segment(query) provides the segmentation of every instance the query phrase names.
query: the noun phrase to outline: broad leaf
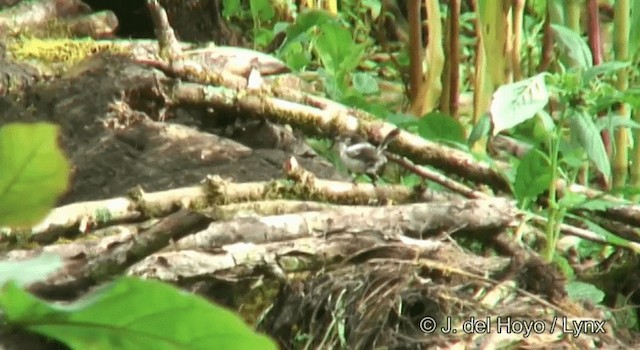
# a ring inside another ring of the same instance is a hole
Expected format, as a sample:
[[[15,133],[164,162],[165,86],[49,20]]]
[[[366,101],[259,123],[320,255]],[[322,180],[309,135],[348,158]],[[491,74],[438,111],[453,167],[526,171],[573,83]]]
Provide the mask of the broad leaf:
[[[630,104],[632,108],[640,108],[640,89],[636,88],[628,88],[630,89],[624,91],[622,95],[621,102],[622,102]]]
[[[36,258],[20,261],[6,261],[0,262],[0,287],[13,280],[17,285],[21,286],[44,280],[51,274],[63,266],[62,259],[58,255],[47,252],[43,252]]]
[[[559,149],[561,156],[559,160],[561,164],[567,167],[567,169],[578,169],[584,166],[587,159],[585,151],[576,140],[568,139],[561,139],[559,145]]]
[[[604,130],[606,129],[610,132],[618,128],[623,127],[634,129],[640,129],[640,123],[637,122],[629,118],[620,116],[620,115],[610,113],[607,117],[599,118],[595,121],[596,126],[598,130]]]
[[[614,201],[597,198],[593,199],[588,199],[583,203],[579,205],[579,208],[594,211],[604,211],[608,209],[617,207],[623,205]]]
[[[275,11],[273,7],[268,0],[249,0],[252,15],[254,20],[268,21],[272,19],[275,15]]]
[[[560,254],[555,254],[553,258],[553,260],[554,264],[558,267],[563,275],[564,276],[569,280],[570,280],[574,279],[575,273],[573,266],[570,264],[566,257],[559,255]]]
[[[352,75],[352,82],[354,89],[358,92],[363,95],[369,95],[374,94],[379,92],[379,87],[378,82],[375,77],[368,73],[357,72]]]
[[[546,0],[544,6],[545,4],[545,13],[547,10],[550,17],[552,24],[560,24],[565,23],[565,19],[564,9],[566,5],[566,0]]]
[[[53,304],[39,299],[11,283],[4,286],[0,293],[0,305],[5,321],[46,336],[60,340],[75,349],[152,349],[156,350],[199,349],[276,349],[275,344],[266,337],[255,333],[237,316],[230,311],[214,305],[198,296],[187,293],[169,285],[156,281],[147,281],[131,278],[122,278],[71,304]]]
[[[326,71],[338,79],[354,70],[359,64],[362,58],[364,51],[364,46],[355,44],[352,38],[351,32],[338,23],[334,22],[326,22],[321,27],[321,32],[315,43],[316,51]]]
[[[473,146],[477,141],[489,134],[491,127],[491,121],[489,115],[485,114],[485,115],[481,117],[473,128],[469,135],[467,142],[468,146]]]
[[[53,206],[57,198],[66,191],[69,179],[69,165],[57,143],[58,128],[52,124],[44,123],[26,124],[20,123],[6,125],[0,129],[0,226],[29,226],[35,224],[43,218]]]
[[[546,132],[552,132],[555,128],[555,123],[552,117],[545,110],[541,110],[538,114],[541,123],[544,128]]]
[[[416,127],[419,123],[419,119],[414,116],[410,114],[398,113],[392,113],[385,116],[386,121],[390,123],[406,129],[412,129]]]
[[[596,66],[591,67],[585,70],[583,74],[582,79],[585,84],[589,84],[600,75],[607,75],[615,72],[626,67],[630,66],[630,62],[610,61],[611,62],[606,62]]]
[[[571,281],[566,286],[566,290],[569,297],[574,301],[578,302],[587,300],[591,302],[596,305],[600,303],[604,300],[605,293],[596,287],[594,285],[578,281]]]
[[[571,67],[588,68],[592,66],[592,55],[590,50],[584,39],[579,34],[564,26],[556,24],[551,24],[551,27],[554,32],[557,42],[561,47],[562,50],[566,55],[570,62],[568,62]]]
[[[567,190],[558,203],[560,207],[565,207],[571,210],[577,207],[579,207],[587,201],[587,196],[579,193],[575,193]]]
[[[308,30],[316,26],[319,26],[329,21],[333,21],[335,20],[329,12],[322,10],[316,10],[312,9],[310,10],[306,10],[299,14],[293,24],[287,27],[286,32],[286,38],[280,48],[281,51],[286,48],[289,44],[306,40],[307,38],[306,34]]]
[[[611,309],[612,318],[615,323],[617,329],[638,329],[639,319],[635,305],[630,305],[630,300],[631,296],[621,292],[616,292],[615,303]]]
[[[570,119],[570,127],[572,136],[584,149],[588,157],[595,165],[600,172],[607,177],[611,177],[611,170],[608,156],[598,129],[590,116],[588,116],[584,111],[575,113]]]
[[[513,127],[533,117],[547,105],[550,95],[544,80],[545,73],[542,73],[528,79],[511,84],[504,85],[497,89],[493,95],[493,99],[490,108],[490,112],[493,124],[493,136],[502,131]]]
[[[310,64],[311,61],[310,56],[307,51],[305,51],[301,43],[297,42],[293,43],[283,50],[280,51],[279,57],[292,69],[296,71],[302,70],[305,67]]]
[[[566,215],[569,217],[580,222],[585,225],[588,230],[605,239],[608,244],[619,246],[628,248],[636,253],[640,253],[640,251],[637,246],[637,243],[629,241],[614,234],[607,230],[601,226],[591,221],[584,218],[573,215]]]
[[[553,120],[549,114],[544,110],[542,110],[538,113],[537,113],[535,118],[531,120],[530,124],[532,127],[532,137],[534,141],[540,144],[548,144],[549,140],[554,134],[555,124]]]
[[[514,186],[514,193],[519,202],[522,203],[527,199],[535,198],[549,188],[552,174],[549,159],[541,152],[533,148],[531,151],[527,152],[521,160],[517,168]]]
[[[420,118],[418,129],[420,136],[426,139],[436,141],[447,141],[464,144],[465,142],[465,136],[464,127],[455,119],[445,114],[437,112],[431,112]]]
[[[222,15],[226,17],[235,16],[240,15],[242,10],[241,5],[241,0],[222,0],[223,9],[222,11]]]
[[[401,181],[402,185],[411,188],[413,187],[424,183],[424,180],[420,177],[414,174],[410,174],[410,175],[401,177]]]

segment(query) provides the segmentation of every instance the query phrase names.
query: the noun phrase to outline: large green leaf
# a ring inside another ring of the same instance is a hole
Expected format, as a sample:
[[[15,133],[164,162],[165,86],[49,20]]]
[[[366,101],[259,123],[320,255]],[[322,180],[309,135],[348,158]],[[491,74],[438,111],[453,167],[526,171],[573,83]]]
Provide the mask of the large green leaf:
[[[586,114],[583,110],[582,112],[576,112],[570,119],[570,127],[573,138],[583,147],[589,158],[595,165],[600,172],[607,177],[611,177],[611,169],[609,159],[604,144],[600,135],[600,131],[595,124],[590,116]]]
[[[619,70],[630,66],[630,62],[610,61],[611,62],[606,62],[596,66],[591,67],[585,70],[582,76],[582,80],[584,85],[592,84],[594,79],[601,75],[609,75]]]
[[[515,83],[504,85],[498,88],[494,94],[490,108],[490,112],[493,125],[493,136],[502,131],[513,127],[533,117],[547,105],[550,95],[544,80],[545,72],[529,78]]]
[[[273,7],[268,0],[250,0],[250,9],[254,20],[268,21],[272,19],[275,15],[275,11]]]
[[[286,32],[286,38],[279,50],[283,50],[290,44],[303,41],[307,39],[306,33],[310,29],[316,26],[319,26],[327,22],[335,20],[331,14],[323,10],[309,9],[311,10],[306,10],[299,14],[293,24],[287,27]]]
[[[379,92],[379,87],[377,79],[373,75],[369,73],[361,72],[355,72],[352,76],[352,84],[354,89],[359,93],[363,95],[368,95],[375,94]]]
[[[595,122],[596,128],[599,130],[607,130],[611,133],[616,129],[623,127],[627,128],[636,129],[640,129],[640,123],[637,122],[631,119],[614,114],[610,114],[603,118],[598,118]]]
[[[587,300],[597,305],[603,301],[605,296],[604,292],[593,285],[579,281],[571,281],[565,287],[568,295],[572,300],[577,302]]]
[[[454,143],[465,144],[465,131],[463,126],[455,119],[445,114],[437,112],[431,112],[419,119],[419,123],[418,130],[421,137],[434,141],[449,141]]]
[[[607,243],[618,246],[627,248],[635,252],[635,253],[639,253],[639,251],[636,243],[620,237],[599,225],[589,220],[579,216],[568,213],[566,216],[577,221],[586,226],[586,229],[601,237],[605,239]]]
[[[35,258],[21,261],[6,261],[0,262],[0,286],[2,286],[9,281],[13,281],[21,286],[46,279],[48,275],[60,268],[63,264],[61,257],[52,253],[44,252]]]
[[[315,43],[316,51],[325,69],[329,74],[334,76],[339,79],[352,71],[359,65],[364,53],[364,46],[354,43],[351,32],[337,22],[326,22],[321,27],[321,32]]]
[[[27,226],[35,224],[45,216],[55,203],[56,199],[67,189],[69,177],[69,165],[57,143],[58,131],[56,126],[46,123],[38,123],[32,124],[16,123],[6,125],[0,128],[0,226]]]
[[[240,14],[242,10],[241,5],[241,0],[222,0],[223,9],[222,11],[222,15],[226,17],[227,17]]]
[[[517,168],[514,185],[514,193],[519,203],[523,203],[527,199],[532,199],[547,190],[551,181],[552,174],[549,159],[541,152],[533,148],[531,151],[527,152],[521,160]]]
[[[484,137],[488,136],[491,128],[491,120],[489,115],[485,113],[478,121],[474,126],[469,135],[467,142],[468,146],[472,146],[479,140]]]
[[[551,27],[554,32],[555,36],[563,54],[565,54],[568,60],[567,64],[571,67],[588,68],[592,66],[592,54],[586,42],[579,34],[564,26],[556,24],[551,24]]]
[[[255,333],[238,317],[228,310],[216,306],[201,298],[157,281],[146,281],[133,278],[122,278],[71,304],[52,304],[39,299],[11,283],[5,285],[0,294],[0,307],[7,322],[46,336],[60,340],[75,349],[123,349],[183,350],[236,349],[276,349],[276,345],[266,337]]]

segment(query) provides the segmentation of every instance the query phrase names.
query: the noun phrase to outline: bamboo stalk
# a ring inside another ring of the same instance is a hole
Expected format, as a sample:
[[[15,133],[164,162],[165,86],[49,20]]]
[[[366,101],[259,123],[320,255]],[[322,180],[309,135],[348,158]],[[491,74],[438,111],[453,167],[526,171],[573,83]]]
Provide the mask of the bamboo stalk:
[[[630,14],[630,5],[629,0],[616,0],[614,7],[614,37],[613,44],[615,59],[618,61],[629,61],[629,49],[628,45]],[[628,154],[629,138],[628,129],[620,127],[614,133],[616,147],[613,162],[613,170],[612,185],[614,189],[623,187],[627,182],[628,162],[629,159]],[[628,87],[628,71],[625,69],[620,69],[617,75],[616,88],[620,91],[626,91]],[[625,104],[621,104],[616,113],[624,118],[629,118],[629,107]],[[634,163],[634,167],[640,166],[640,163]]]

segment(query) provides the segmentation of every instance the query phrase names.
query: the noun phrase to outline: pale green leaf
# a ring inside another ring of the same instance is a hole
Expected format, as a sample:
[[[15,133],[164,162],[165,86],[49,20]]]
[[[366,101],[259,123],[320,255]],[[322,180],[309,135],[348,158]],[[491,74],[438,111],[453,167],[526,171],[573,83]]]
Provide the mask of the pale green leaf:
[[[237,316],[230,311],[212,304],[202,298],[158,281],[122,278],[78,300],[67,304],[54,304],[39,299],[11,283],[4,286],[0,293],[0,306],[6,323],[62,341],[74,349],[111,349],[198,350],[221,349],[276,349],[276,345],[266,337],[255,333]]]
[[[560,47],[562,52],[565,54],[569,61],[568,63],[570,67],[588,68],[592,66],[592,55],[590,50],[584,39],[579,34],[564,26],[556,24],[550,24],[557,42]]]
[[[584,112],[576,112],[570,119],[570,127],[572,136],[584,149],[588,157],[595,165],[600,172],[607,177],[611,177],[611,171],[609,159],[601,137],[600,132],[593,121],[593,119]]]
[[[490,112],[493,125],[493,136],[502,131],[513,127],[533,117],[547,105],[550,95],[544,80],[545,72],[532,77],[515,83],[504,85],[497,89],[493,96],[490,108]]]
[[[596,305],[600,303],[604,300],[605,293],[596,287],[594,285],[578,281],[571,281],[566,286],[566,290],[569,297],[571,300],[578,302],[587,300],[591,302]]]
[[[527,152],[521,160],[517,168],[514,185],[514,193],[520,204],[526,200],[534,198],[548,189],[551,181],[551,171],[550,162],[546,155],[535,149],[530,150],[532,151]]]
[[[63,263],[61,257],[55,254],[47,252],[43,252],[38,257],[20,261],[4,261],[0,262],[0,286],[1,286],[10,281],[14,281],[17,285],[21,286],[44,280],[52,273],[62,267]]]
[[[42,220],[55,203],[57,198],[67,190],[69,178],[69,165],[58,144],[58,128],[54,125],[46,123],[27,124],[23,123],[7,124],[0,129],[0,226],[30,226]]]

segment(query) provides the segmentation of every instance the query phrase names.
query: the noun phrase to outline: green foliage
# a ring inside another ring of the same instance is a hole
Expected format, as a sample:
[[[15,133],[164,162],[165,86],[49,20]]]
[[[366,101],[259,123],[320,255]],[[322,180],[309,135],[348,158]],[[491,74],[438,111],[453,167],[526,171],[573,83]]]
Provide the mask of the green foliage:
[[[468,137],[467,144],[470,146],[475,145],[473,144],[484,137],[488,136],[491,130],[491,119],[489,114],[484,114],[478,121],[474,126]]]
[[[241,1],[239,0],[222,0],[222,1],[223,8],[222,15],[226,17],[237,16],[242,13]]]
[[[533,13],[536,17],[536,19],[543,20],[547,10],[547,0],[529,0],[531,1],[526,1],[526,5],[529,9],[531,13]]]
[[[594,286],[594,285],[578,281],[573,281],[568,283],[565,287],[568,295],[571,299],[577,302],[588,301],[592,302],[595,305],[600,304],[604,299],[605,294],[599,289]]]
[[[315,50],[327,75],[325,75],[325,82],[327,90],[334,92],[329,95],[334,95],[339,92],[346,92],[347,88],[345,79],[347,75],[358,67],[364,55],[364,45],[355,44],[349,30],[335,22],[327,22],[320,27],[320,33],[315,42]]]
[[[640,253],[635,245],[631,244],[628,240],[622,238],[614,234],[593,222],[582,217],[580,217],[570,214],[566,215],[570,218],[580,221],[588,230],[605,239],[609,244],[627,248],[638,253]],[[583,256],[590,256],[586,254],[588,253],[581,252]]]
[[[0,307],[7,323],[62,341],[74,349],[224,349],[276,349],[276,345],[266,337],[256,334],[230,311],[213,305],[203,299],[157,281],[147,281],[131,278],[122,278],[70,304],[53,304],[36,298],[13,283],[5,284],[0,293]]]
[[[579,34],[564,26],[557,24],[552,24],[551,26],[562,53],[561,57],[563,58],[567,66],[572,67],[588,68],[592,66],[592,55],[590,50],[586,43]]]
[[[631,15],[629,26],[629,34],[628,38],[632,38],[632,40],[628,40],[629,50],[629,56],[633,58],[636,56],[640,47],[640,41],[636,39],[640,37],[640,4],[636,1],[630,1],[629,3]]]
[[[546,106],[549,100],[549,93],[544,80],[546,73],[542,73],[530,78],[511,84],[504,85],[498,88],[494,94],[490,109],[491,116],[493,124],[493,134],[495,135],[503,131],[511,128],[533,117]]]
[[[424,138],[434,141],[443,141],[458,144],[465,144],[465,130],[461,123],[457,120],[449,116],[439,112],[431,112],[419,119],[418,124],[418,133]]]
[[[250,9],[252,16],[254,20],[263,21],[268,21],[272,20],[275,15],[275,12],[273,7],[268,0],[250,0]]]
[[[387,116],[387,121],[393,124],[413,132],[417,132],[417,129],[420,121],[413,116],[408,114],[402,113],[392,113]]]
[[[63,266],[62,259],[57,255],[45,252],[41,254],[36,258],[18,262],[8,261],[0,262],[0,286],[1,286],[12,280],[17,286],[22,286],[46,279],[47,276],[58,269]]]
[[[379,92],[379,88],[377,79],[370,74],[361,72],[357,72],[352,75],[352,79],[351,83],[355,91],[363,95],[368,95],[375,94]]]
[[[531,149],[521,160],[517,168],[514,185],[513,183],[515,197],[521,205],[523,205],[534,199],[548,189],[549,184],[551,180],[551,176],[550,161],[548,157],[537,149]]]
[[[29,226],[41,221],[55,203],[56,199],[67,189],[69,178],[69,165],[57,143],[58,130],[56,126],[46,123],[25,124],[21,123],[16,123],[3,126],[0,130],[0,226]]]
[[[330,14],[325,11],[317,10],[307,10],[298,15],[295,22],[287,27],[285,31],[286,33],[286,38],[281,47],[280,50],[284,50],[289,45],[295,43],[307,43],[309,39],[309,31],[314,28],[321,26],[325,23],[330,22],[334,22],[335,20]]]
[[[617,326],[620,329],[636,329],[640,323],[638,319],[637,308],[635,305],[629,305],[628,297],[620,293],[616,294],[615,302],[612,313]]]
[[[590,67],[585,69],[582,77],[583,85],[585,87],[594,82],[594,79],[600,78],[611,75],[621,69],[629,67],[630,63],[628,62],[611,61],[609,62],[605,62],[599,65]]]
[[[573,68],[560,74],[543,73],[522,81],[500,87],[494,95],[491,107],[491,114],[494,135],[508,129],[517,137],[529,141],[534,148],[520,160],[511,186],[521,207],[526,208],[539,195],[547,190],[549,201],[547,212],[547,245],[546,256],[549,261],[554,260],[552,248],[559,238],[559,229],[568,210],[584,209],[597,203],[586,204],[586,198],[566,193],[559,201],[556,197],[555,183],[561,178],[571,184],[587,159],[593,163],[598,172],[607,177],[611,177],[611,166],[600,132],[605,129],[611,132],[620,127],[638,128],[639,123],[614,115],[596,120],[595,114],[614,105],[623,99],[634,100],[636,92],[619,92],[610,81],[611,74],[628,67],[627,63],[613,62],[593,67],[584,41],[580,36],[561,26],[554,26]],[[595,224],[584,222],[609,242],[625,246],[630,246],[626,240],[617,237]],[[552,95],[558,103],[555,115],[551,116],[544,109]]]
[[[381,3],[377,0],[371,0],[366,4],[346,2],[338,17],[334,17],[325,11],[319,10],[306,10],[299,14],[294,23],[283,29],[286,34],[286,39],[277,51],[277,55],[291,67],[300,70],[316,64],[320,67],[315,70],[322,80],[325,91],[329,98],[350,106],[360,108],[378,116],[385,117],[391,112],[384,105],[374,102],[370,98],[380,93],[377,77],[372,73],[355,70],[364,64],[365,54],[371,44],[367,37],[371,27],[362,22],[363,13],[369,14],[374,18],[378,16]],[[364,38],[360,38],[358,33],[366,31]],[[312,61],[314,57],[318,62]]]
[[[607,130],[610,132],[621,127],[633,129],[640,129],[640,123],[639,123],[628,118],[622,117],[621,116],[609,113],[606,117],[597,119],[595,123],[596,128],[601,131],[603,130]]]
[[[571,281],[575,279],[575,273],[573,268],[567,259],[563,256],[559,255],[555,255],[554,258],[553,262],[555,266],[559,268],[559,269],[566,278]]]
[[[573,116],[569,118],[572,137],[579,142],[586,152],[588,157],[596,166],[601,173],[608,177],[611,177],[611,168],[606,150],[598,129],[593,121],[592,117],[588,116],[584,111],[575,111]]]
[[[291,69],[296,70],[302,70],[306,67],[311,63],[311,56],[309,52],[304,49],[303,45],[299,42],[294,42],[284,48],[280,52],[280,57]]]
[[[276,13],[274,8],[269,0],[250,0],[248,8],[243,7],[243,0],[222,0],[223,10],[221,14],[227,18],[235,18],[241,20],[245,20],[250,19],[253,24],[253,39],[254,47],[265,47],[271,42],[275,34],[271,27],[272,22],[275,18]]]
[[[266,337],[255,334],[233,313],[211,304],[202,298],[187,294],[160,282],[123,278],[76,302],[64,305],[48,303],[34,297],[19,287],[43,280],[63,265],[60,256],[44,253],[37,258],[25,261],[0,263],[0,310],[5,325],[18,327],[60,340],[76,349],[210,349],[217,348],[240,349],[276,349],[275,344]],[[57,143],[58,127],[45,123],[30,124],[10,124],[0,128],[0,225],[31,225],[41,220],[52,207],[57,197],[68,187],[69,166]]]

